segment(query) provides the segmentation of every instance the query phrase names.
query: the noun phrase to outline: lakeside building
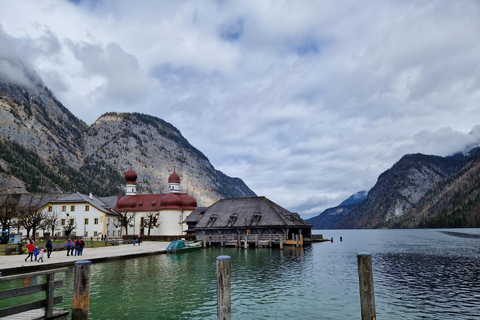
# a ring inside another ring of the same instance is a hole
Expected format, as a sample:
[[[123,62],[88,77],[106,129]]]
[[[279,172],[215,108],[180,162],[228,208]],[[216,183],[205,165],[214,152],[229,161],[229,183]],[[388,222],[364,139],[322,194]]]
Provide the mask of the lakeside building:
[[[209,207],[200,207],[193,211],[186,220],[188,227],[187,233],[196,235],[196,240],[201,240],[206,236],[217,236],[244,235],[248,234],[255,235],[282,235],[287,239],[294,239],[294,235],[301,235],[305,238],[311,238],[311,233],[312,225],[301,219],[298,213],[293,213],[270,200],[265,197],[250,197],[248,198],[224,199],[217,202]]]
[[[185,220],[197,207],[197,203],[195,198],[187,193],[181,193],[180,177],[175,171],[168,177],[168,187],[169,193],[165,194],[137,194],[136,185],[137,175],[135,171],[131,169],[125,173],[126,185],[126,195],[118,197],[115,207],[115,211],[123,215],[130,220],[128,234],[143,235],[177,236],[185,234],[187,227]]]
[[[115,237],[121,236],[121,229],[116,226],[118,219],[118,215],[113,209],[111,205],[112,197],[95,197],[91,192],[89,196],[76,192],[55,200],[50,201],[38,209],[44,212],[47,217],[54,217],[59,220],[59,225],[62,231],[54,233],[57,236],[65,236],[102,237],[102,236]]]
[[[100,198],[96,197],[91,194],[88,196],[76,192],[66,194],[62,193],[46,194],[4,194],[0,195],[0,202],[4,210],[10,210],[14,211],[10,224],[10,231],[13,233],[19,233],[23,236],[27,236],[27,231],[24,227],[19,225],[19,220],[23,217],[29,219],[32,226],[30,230],[29,236],[33,237],[42,237],[48,234],[55,236],[66,236],[70,235],[74,236],[97,237],[106,236],[121,236],[120,228],[116,228],[115,224],[118,215],[112,210],[112,198],[116,200],[116,197],[108,197]]]

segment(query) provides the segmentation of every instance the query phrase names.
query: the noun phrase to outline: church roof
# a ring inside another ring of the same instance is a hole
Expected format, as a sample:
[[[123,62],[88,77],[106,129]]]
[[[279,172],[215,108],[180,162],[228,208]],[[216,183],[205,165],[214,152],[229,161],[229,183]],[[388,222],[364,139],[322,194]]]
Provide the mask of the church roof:
[[[122,196],[118,197],[116,202],[115,211],[120,212],[130,211],[135,212],[148,211],[158,211],[164,209],[171,209],[192,210],[196,209],[196,203],[193,197],[192,197],[186,193],[168,193],[166,194],[146,194]],[[172,194],[180,201],[174,205],[169,201],[164,201],[162,206],[162,200],[166,197],[171,197]]]

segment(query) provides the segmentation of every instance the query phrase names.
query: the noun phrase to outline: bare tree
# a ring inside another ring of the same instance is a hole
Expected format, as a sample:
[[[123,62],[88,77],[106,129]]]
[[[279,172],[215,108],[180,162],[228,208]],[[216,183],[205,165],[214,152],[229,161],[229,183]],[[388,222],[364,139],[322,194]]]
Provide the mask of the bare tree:
[[[32,230],[32,237],[35,238],[36,232],[38,228],[39,230],[47,215],[41,210],[37,210],[32,206],[23,208],[20,212],[21,225],[26,229],[28,238],[30,235],[30,230]]]
[[[77,226],[75,222],[75,219],[71,218],[72,219],[68,219],[68,214],[67,217],[67,221],[66,225],[63,226],[63,230],[64,230],[66,236],[70,236],[70,235],[72,232]]]
[[[143,219],[141,227],[146,228],[148,228],[148,235],[150,235],[151,231],[152,228],[156,228],[159,227],[158,218],[158,214],[156,213],[147,213],[145,218]]]
[[[125,228],[125,234],[128,235],[128,226],[132,226],[134,225],[130,225],[134,218],[134,214],[123,213],[119,213],[119,214],[115,223],[114,221],[114,226],[118,228],[118,227]]]
[[[0,223],[2,226],[2,231],[6,231],[9,230],[13,223],[14,218],[16,218],[17,214],[17,208],[19,201],[20,197],[16,195],[8,195],[0,205]]]
[[[61,214],[58,208],[57,208],[50,212],[47,212],[46,223],[47,228],[50,232],[51,230],[51,236],[53,236],[55,235],[55,231],[60,224],[61,220]]]

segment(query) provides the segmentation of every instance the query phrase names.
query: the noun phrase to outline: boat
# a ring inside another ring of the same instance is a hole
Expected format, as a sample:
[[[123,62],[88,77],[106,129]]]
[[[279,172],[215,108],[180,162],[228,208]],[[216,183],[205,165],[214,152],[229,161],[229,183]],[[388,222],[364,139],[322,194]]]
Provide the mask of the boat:
[[[191,242],[184,240],[186,239],[183,239],[179,240],[175,240],[170,243],[166,249],[168,253],[177,253],[182,252],[199,249],[202,248],[202,244],[199,242]]]

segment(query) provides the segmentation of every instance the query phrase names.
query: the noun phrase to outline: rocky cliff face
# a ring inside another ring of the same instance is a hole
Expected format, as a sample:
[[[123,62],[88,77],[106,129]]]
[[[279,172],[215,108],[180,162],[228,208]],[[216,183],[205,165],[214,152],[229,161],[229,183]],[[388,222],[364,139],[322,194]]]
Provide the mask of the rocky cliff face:
[[[245,196],[252,196],[256,195],[239,179],[231,178],[214,169],[205,155],[191,145],[187,141],[174,126],[160,119],[151,116],[136,113],[130,114],[108,113],[99,118],[88,130],[84,152],[86,163],[95,163],[101,161],[124,172],[132,168],[136,171],[138,178],[137,183],[139,192],[158,193],[168,193],[168,177],[174,170],[181,176],[181,188],[195,197],[199,205],[206,206],[222,198]]]
[[[407,216],[406,213],[411,212],[428,191],[437,186],[442,182],[460,169],[465,164],[466,159],[462,157],[442,157],[418,154],[413,154],[404,156],[390,169],[380,175],[376,184],[370,191],[365,201],[361,203],[339,219],[336,228],[391,228],[400,227]]]
[[[0,180],[0,192],[66,192],[77,191],[87,194],[91,192],[99,196],[121,195],[125,181],[123,177],[124,172],[132,168],[136,171],[139,177],[137,181],[140,192],[166,192],[168,176],[175,169],[182,179],[182,189],[194,195],[199,205],[208,206],[220,198],[255,196],[255,193],[246,186],[241,179],[229,177],[214,168],[203,154],[192,146],[188,142],[174,126],[158,118],[139,114],[120,114],[112,113],[103,115],[90,127],[69,112],[42,83],[38,76],[15,65],[14,67],[25,73],[22,83],[7,82],[0,76]]]

